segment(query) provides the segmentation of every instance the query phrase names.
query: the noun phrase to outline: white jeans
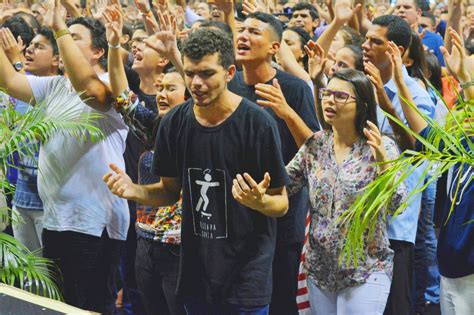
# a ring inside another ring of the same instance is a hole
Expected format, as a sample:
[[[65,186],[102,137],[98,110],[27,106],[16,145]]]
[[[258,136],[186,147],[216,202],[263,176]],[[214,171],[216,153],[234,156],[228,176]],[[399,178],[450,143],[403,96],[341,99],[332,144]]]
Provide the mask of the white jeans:
[[[444,315],[456,315],[473,314],[474,310],[474,274],[460,278],[448,278],[441,276],[440,291],[440,299],[441,313]]]
[[[18,222],[13,224],[12,227],[15,238],[25,245],[28,249],[32,251],[40,249],[42,246],[42,234],[43,226],[42,222],[43,218],[43,211],[31,210],[19,208],[13,206],[13,210],[14,214],[21,216],[24,222]]]
[[[384,271],[372,273],[364,284],[335,292],[325,290],[318,287],[308,278],[307,283],[312,315],[379,315],[383,314],[390,290],[391,280]]]

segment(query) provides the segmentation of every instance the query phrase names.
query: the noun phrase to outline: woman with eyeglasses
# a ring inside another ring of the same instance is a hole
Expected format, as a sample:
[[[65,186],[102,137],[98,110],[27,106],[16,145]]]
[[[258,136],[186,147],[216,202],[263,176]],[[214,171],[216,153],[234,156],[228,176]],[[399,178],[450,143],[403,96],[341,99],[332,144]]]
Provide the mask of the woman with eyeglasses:
[[[362,190],[382,172],[390,167],[390,163],[386,163],[398,157],[397,145],[389,138],[381,135],[377,127],[376,104],[373,88],[369,79],[359,70],[345,69],[335,73],[326,87],[319,90],[318,95],[321,101],[321,123],[324,129],[312,135],[305,143],[287,167],[291,183],[288,188],[289,194],[295,193],[304,186],[308,186],[310,193],[310,212],[311,220],[308,247],[305,262],[305,268],[308,275],[308,284],[310,304],[314,306],[313,314],[383,314],[390,288],[393,263],[393,253],[389,246],[385,215],[380,216],[371,235],[367,235],[364,253],[365,260],[359,261],[357,266],[351,263],[339,265],[340,252],[345,241],[346,227],[338,219],[356,200],[363,192]],[[406,193],[404,186],[400,186],[387,208],[391,211],[396,210]]]

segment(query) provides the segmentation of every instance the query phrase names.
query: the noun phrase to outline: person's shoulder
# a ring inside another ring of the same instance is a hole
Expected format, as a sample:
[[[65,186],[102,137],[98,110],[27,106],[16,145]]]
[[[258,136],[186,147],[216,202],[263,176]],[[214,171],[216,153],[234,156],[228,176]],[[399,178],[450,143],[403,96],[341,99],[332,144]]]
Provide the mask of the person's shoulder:
[[[286,85],[286,86],[299,87],[297,86],[306,87],[310,88],[309,87],[305,81],[293,75],[281,70],[277,69],[276,79],[277,78],[279,82],[279,83],[282,87]]]

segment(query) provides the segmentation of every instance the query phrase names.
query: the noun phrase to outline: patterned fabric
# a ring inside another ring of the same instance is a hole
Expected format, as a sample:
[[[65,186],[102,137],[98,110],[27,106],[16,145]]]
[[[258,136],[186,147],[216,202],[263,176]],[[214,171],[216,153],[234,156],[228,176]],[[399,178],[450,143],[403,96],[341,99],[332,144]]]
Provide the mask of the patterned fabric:
[[[180,199],[177,203],[171,206],[163,207],[154,207],[142,205],[137,205],[137,217],[136,226],[137,236],[164,243],[173,244],[181,244],[181,230],[182,200]],[[159,182],[159,177],[152,174],[151,169],[153,158],[153,151],[146,151],[141,156],[139,164],[139,184],[150,184]]]
[[[289,194],[293,194],[306,184],[309,189],[311,207],[310,211],[311,217],[308,250],[305,259],[305,268],[308,274],[320,288],[332,291],[337,291],[364,283],[371,273],[375,271],[385,271],[391,277],[393,265],[393,253],[389,246],[386,228],[386,216],[381,216],[378,220],[370,238],[366,238],[366,244],[364,252],[365,261],[360,261],[357,267],[353,265],[339,265],[339,257],[343,246],[346,229],[337,219],[349,208],[361,193],[361,189],[365,187],[377,177],[377,170],[370,148],[365,139],[359,138],[354,144],[349,154],[341,164],[337,166],[334,150],[333,133],[327,130],[316,133],[302,146],[297,154],[288,165],[287,169],[290,179]],[[405,185],[400,185],[397,190],[388,209],[395,211],[406,194]],[[383,136],[383,142],[389,158],[394,160],[398,155],[397,145],[389,138]]]

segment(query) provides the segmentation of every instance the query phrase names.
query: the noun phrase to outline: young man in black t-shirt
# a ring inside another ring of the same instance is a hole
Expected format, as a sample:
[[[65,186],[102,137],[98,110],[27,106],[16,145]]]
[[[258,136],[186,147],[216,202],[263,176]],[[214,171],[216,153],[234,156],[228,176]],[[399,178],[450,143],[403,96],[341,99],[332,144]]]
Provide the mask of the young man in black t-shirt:
[[[236,59],[241,63],[243,71],[236,74],[234,78],[229,84],[229,90],[254,102],[258,100],[266,100],[264,91],[260,87],[267,84],[272,85],[275,78],[280,86],[287,103],[291,106],[296,113],[312,131],[317,131],[319,127],[316,117],[313,94],[308,84],[300,79],[282,71],[273,68],[271,63],[280,46],[282,31],[281,23],[272,16],[268,14],[257,12],[247,16],[244,22],[237,29],[236,46],[237,44]],[[303,189],[299,194],[290,197],[288,214],[284,217],[277,220],[277,241],[273,269],[274,278],[271,314],[293,315],[298,313],[296,302],[297,285],[300,257],[304,239],[305,219],[309,206],[309,199],[307,189]],[[294,120],[294,116],[284,120],[279,118],[271,108],[265,108],[277,123],[282,145],[283,159],[286,165],[294,156],[307,137],[307,133],[296,127],[302,124]]]
[[[144,186],[135,185],[123,171],[111,164],[112,172],[103,177],[110,190],[119,196],[145,204],[160,206],[171,204],[177,201],[182,189],[183,211],[180,277],[177,292],[179,297],[183,299],[188,314],[239,314],[250,309],[259,314],[267,314],[272,292],[272,264],[276,235],[276,223],[274,217],[284,216],[288,208],[288,199],[285,187],[288,181],[281,153],[280,141],[276,124],[268,113],[249,101],[227,90],[227,84],[235,73],[231,40],[222,31],[202,29],[190,34],[183,47],[185,82],[192,95],[192,100],[174,108],[163,118],[158,132],[155,149],[154,172],[161,177],[161,183]]]

